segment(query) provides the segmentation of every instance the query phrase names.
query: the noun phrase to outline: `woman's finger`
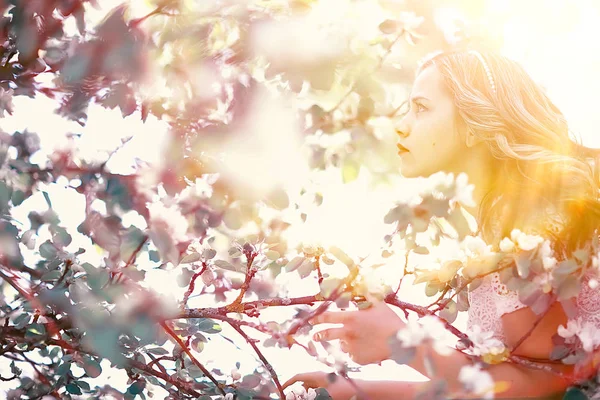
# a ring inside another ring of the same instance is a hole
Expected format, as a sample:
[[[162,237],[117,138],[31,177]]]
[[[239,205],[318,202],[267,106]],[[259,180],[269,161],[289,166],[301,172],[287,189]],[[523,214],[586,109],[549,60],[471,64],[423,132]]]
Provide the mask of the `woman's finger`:
[[[332,328],[326,329],[317,333],[313,336],[313,340],[318,341],[326,341],[340,339],[348,339],[347,329],[342,327],[343,328]]]
[[[283,390],[297,382],[302,382],[302,386],[306,389],[326,386],[326,380],[322,378],[321,373],[308,372],[310,373],[300,373],[295,375],[284,383],[282,386],[282,390]]]
[[[341,350],[346,353],[349,353],[350,347],[349,343],[345,340],[341,340],[340,345]]]
[[[309,380],[308,378],[309,374],[305,373],[301,373],[295,375],[291,378],[286,381],[282,386],[283,390],[292,385],[295,383],[300,381],[304,383]]]
[[[309,320],[309,324],[313,325],[325,323],[339,323],[343,324],[348,322],[352,317],[353,311],[348,312],[342,311],[331,311],[329,312],[325,312]]]

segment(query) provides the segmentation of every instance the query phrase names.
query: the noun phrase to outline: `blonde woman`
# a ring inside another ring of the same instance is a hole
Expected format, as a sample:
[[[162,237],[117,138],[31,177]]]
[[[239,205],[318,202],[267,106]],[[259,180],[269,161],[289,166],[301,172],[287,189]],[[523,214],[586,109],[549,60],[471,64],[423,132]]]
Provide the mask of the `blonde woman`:
[[[551,239],[557,257],[567,257],[592,237],[600,225],[599,190],[593,168],[588,158],[590,151],[571,140],[565,117],[518,63],[496,54],[465,50],[438,54],[428,60],[418,69],[410,97],[410,109],[398,125],[399,154],[402,159],[402,174],[407,177],[428,176],[438,171],[468,174],[470,182],[475,184],[474,198],[477,206],[466,209],[477,219],[480,236],[494,247],[516,227],[527,233],[536,233]],[[555,303],[535,328],[536,315],[530,308],[519,302],[517,294],[508,290],[499,280],[497,273],[487,276],[482,285],[470,293],[469,328],[477,325],[484,331],[490,331],[511,350],[530,329],[532,333],[518,347],[514,354],[547,361],[553,348],[552,337],[561,325],[567,326],[567,316],[560,302]],[[361,364],[377,363],[391,357],[387,339],[404,326],[403,321],[382,302],[366,310],[342,312],[326,312],[315,319],[312,323],[340,323],[343,327],[327,329],[318,334],[315,340],[341,340],[343,350],[349,353],[354,361]],[[486,368],[494,380],[510,382],[510,389],[495,398],[560,398],[571,383],[550,372],[531,369],[510,363],[500,363]],[[432,354],[438,374],[447,379],[450,392],[460,392],[459,370],[472,362],[456,349],[448,356],[442,356],[422,345],[410,366],[427,376],[422,354]],[[413,398],[423,384],[415,382],[369,382],[356,380],[356,385],[373,400]],[[335,400],[350,399],[357,389],[341,378],[330,384],[324,372],[297,374],[285,384],[302,381],[305,387],[325,387]],[[593,323],[600,336],[600,293],[583,284],[579,295],[571,300],[582,320]],[[553,368],[569,373],[573,367],[553,364]]]

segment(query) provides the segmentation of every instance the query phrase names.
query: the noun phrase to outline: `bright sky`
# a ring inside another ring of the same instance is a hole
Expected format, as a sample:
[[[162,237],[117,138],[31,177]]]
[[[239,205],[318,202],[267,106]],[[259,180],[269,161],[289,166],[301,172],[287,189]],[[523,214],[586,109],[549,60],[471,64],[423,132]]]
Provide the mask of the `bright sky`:
[[[545,1],[487,0],[506,20],[503,30],[505,38],[505,53],[523,63],[536,79],[546,86],[550,95],[567,116],[573,129],[582,135],[584,145],[600,148],[600,134],[596,131],[600,125],[600,113],[595,109],[600,86],[597,73],[600,69],[600,42],[590,39],[600,37],[599,8],[592,0],[570,1]],[[110,166],[114,172],[129,173],[136,157],[151,162],[160,160],[161,152],[167,133],[165,124],[151,117],[143,125],[137,113],[123,120],[118,110],[106,110],[98,106],[90,106],[89,119],[85,128],[52,114],[57,104],[41,95],[34,100],[23,97],[14,98],[15,114],[0,121],[0,128],[7,132],[28,129],[41,135],[43,153],[65,144],[64,133],[82,133],[79,150],[87,157],[102,160],[124,137],[134,137],[112,160]],[[337,170],[321,174],[316,181],[325,199],[322,206],[311,211],[310,220],[300,228],[291,231],[289,239],[293,241],[324,241],[355,251],[355,255],[365,255],[379,248],[381,239],[388,229],[381,221],[391,202],[418,188],[418,182],[399,181],[395,188],[370,188],[366,174],[351,184],[342,185]],[[81,196],[66,189],[65,182],[47,188],[56,210],[66,224],[74,229],[83,220],[83,206]],[[292,355],[267,348],[266,354],[284,380],[300,370],[319,368],[318,364],[302,352],[293,351]],[[366,367],[364,377],[383,379],[418,379],[419,375],[392,363],[381,367]],[[159,272],[148,275],[148,279],[161,292],[175,296],[181,294],[174,277]],[[36,195],[14,213],[17,219],[26,222],[29,208],[46,208],[42,195]],[[221,359],[222,351],[229,351],[230,344],[223,342],[222,346],[207,346],[203,357]],[[421,302],[425,299],[421,287],[410,288],[407,284],[404,296],[408,301]],[[272,146],[271,132],[257,132],[262,138],[261,144]],[[288,165],[305,179],[305,172],[301,165]],[[463,315],[456,324],[461,329],[465,322]],[[261,150],[269,154],[271,147],[266,147]],[[109,5],[121,3],[111,0]],[[294,363],[289,363],[290,356],[294,358]]]

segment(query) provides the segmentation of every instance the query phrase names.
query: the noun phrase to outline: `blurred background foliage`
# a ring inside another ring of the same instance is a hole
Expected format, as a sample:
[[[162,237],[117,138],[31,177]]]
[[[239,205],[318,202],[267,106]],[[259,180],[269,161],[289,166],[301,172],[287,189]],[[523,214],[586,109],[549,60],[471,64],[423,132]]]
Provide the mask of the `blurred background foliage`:
[[[280,277],[281,271],[324,280],[317,263],[307,261],[320,251],[314,238],[327,236],[317,228],[290,244],[285,231],[308,221],[324,201],[327,173],[343,184],[366,180],[366,187],[392,187],[400,182],[394,122],[404,111],[417,62],[432,52],[470,46],[508,52],[521,42],[515,54],[526,60],[535,47],[552,46],[558,35],[566,37],[591,15],[599,15],[595,2],[381,0],[377,1],[258,0],[252,1],[138,0],[129,2],[85,0],[0,0],[0,113],[9,119],[12,114],[31,124],[42,117],[35,108],[19,110],[22,97],[51,100],[56,114],[77,126],[60,134],[60,146],[43,148],[49,133],[18,130],[0,133],[0,289],[0,353],[6,360],[1,375],[10,387],[7,398],[76,397],[145,397],[161,386],[172,399],[222,394],[235,388],[240,398],[277,393],[270,369],[261,361],[239,376],[239,362],[230,373],[212,367],[212,376],[193,358],[223,328],[202,308],[236,306],[215,313],[222,318],[239,308],[242,298],[261,299],[291,296],[295,288]],[[167,138],[159,142],[140,133],[126,132],[112,149],[90,156],[81,151],[84,140],[100,145],[113,128],[106,123],[91,140],[81,133],[97,105],[145,123],[163,122]],[[178,300],[163,298],[146,283],[154,269],[177,275]],[[372,236],[353,213],[371,215],[343,195],[338,201],[351,203],[336,232],[350,234],[348,224],[364,236]],[[107,368],[107,364],[127,371],[127,385],[118,391],[110,383],[89,384]],[[123,168],[110,161],[132,142],[140,155]],[[267,326],[273,347],[279,342],[274,332],[287,330],[302,308],[287,320]],[[348,256],[340,252],[325,265],[348,265]],[[161,155],[152,164],[142,160],[141,154],[156,151]],[[574,63],[582,70],[594,70],[594,59]],[[50,194],[59,185],[71,194],[54,197]],[[554,71],[571,62],[553,60]],[[80,220],[71,213],[83,208]],[[169,363],[168,368],[157,362],[158,357]],[[595,85],[583,83],[584,93]],[[317,293],[331,290],[317,285]]]

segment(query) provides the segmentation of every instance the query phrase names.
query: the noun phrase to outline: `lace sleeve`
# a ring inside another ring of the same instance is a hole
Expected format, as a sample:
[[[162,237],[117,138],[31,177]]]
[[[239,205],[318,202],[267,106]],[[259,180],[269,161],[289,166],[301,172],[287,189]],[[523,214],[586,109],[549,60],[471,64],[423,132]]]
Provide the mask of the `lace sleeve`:
[[[510,290],[501,282],[498,272],[492,275],[491,284],[495,297],[498,317],[511,312],[528,307],[519,301],[518,292]],[[542,210],[539,216],[540,225],[534,225],[525,229],[526,233],[534,235],[539,235],[544,238],[548,238],[548,233],[558,235],[564,226],[565,222],[562,218],[561,214],[557,212],[554,208],[548,206]]]
[[[491,274],[491,286],[493,290],[495,303],[498,317],[500,317],[505,314],[513,312],[526,307],[528,307],[520,302],[518,296],[518,292],[510,290],[500,281],[499,273]]]

